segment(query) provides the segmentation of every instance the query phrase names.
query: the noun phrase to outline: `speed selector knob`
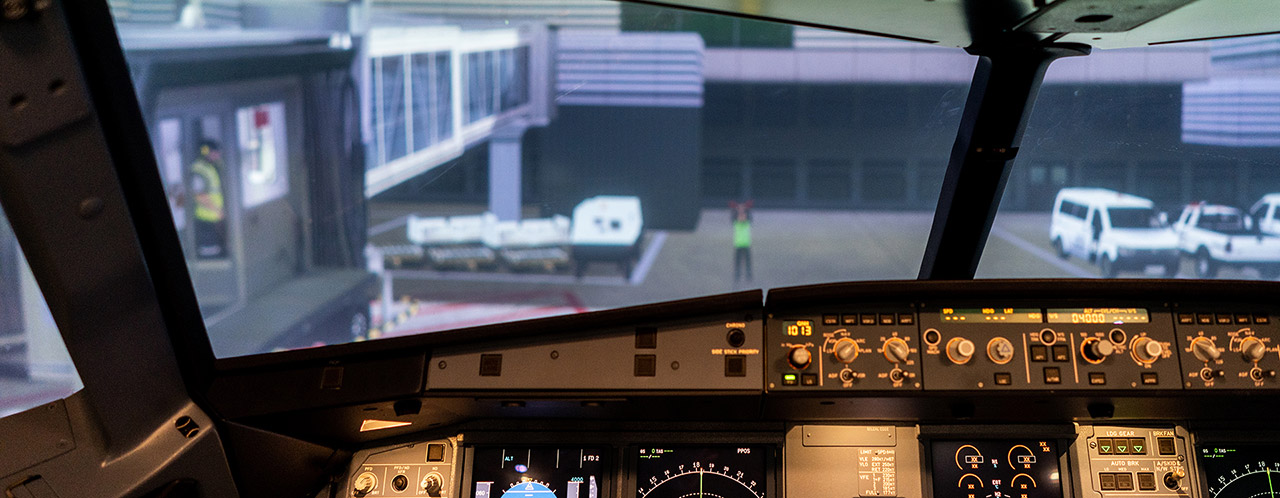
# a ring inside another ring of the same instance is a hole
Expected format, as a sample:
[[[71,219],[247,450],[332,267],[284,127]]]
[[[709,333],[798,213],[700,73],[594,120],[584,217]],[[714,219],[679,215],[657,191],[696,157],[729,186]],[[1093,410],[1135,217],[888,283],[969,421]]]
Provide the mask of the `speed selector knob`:
[[[795,346],[790,351],[788,355],[789,363],[796,369],[804,369],[808,367],[812,360],[812,354],[805,346]]]
[[[1104,341],[1097,338],[1086,338],[1082,343],[1082,352],[1085,359],[1091,363],[1100,363],[1114,352],[1114,346],[1108,341]]]
[[[1262,359],[1265,354],[1265,346],[1262,341],[1254,337],[1247,337],[1241,341],[1240,350],[1244,361],[1249,362],[1256,362]]]
[[[1156,341],[1146,337],[1138,337],[1132,344],[1132,349],[1134,356],[1139,362],[1146,363],[1152,363],[1157,360],[1163,355],[1164,349],[1163,345]]]
[[[856,359],[858,355],[858,349],[856,344],[851,338],[841,338],[834,344],[833,351],[836,360],[842,363],[850,363]]]
[[[1191,341],[1191,349],[1194,356],[1200,361],[1208,363],[1217,360],[1220,356],[1220,352],[1211,339],[1204,337],[1197,337]]]
[[[1014,348],[1011,342],[1007,339],[1003,337],[996,337],[989,341],[987,348],[987,353],[990,360],[997,364],[1005,364],[1012,360],[1014,355]]]
[[[975,346],[972,341],[960,337],[956,337],[949,340],[947,344],[946,353],[949,359],[956,364],[965,364],[971,359],[975,351]]]
[[[887,340],[884,344],[884,355],[887,360],[892,363],[902,363],[906,361],[910,354],[910,349],[906,341],[900,338],[895,337]]]

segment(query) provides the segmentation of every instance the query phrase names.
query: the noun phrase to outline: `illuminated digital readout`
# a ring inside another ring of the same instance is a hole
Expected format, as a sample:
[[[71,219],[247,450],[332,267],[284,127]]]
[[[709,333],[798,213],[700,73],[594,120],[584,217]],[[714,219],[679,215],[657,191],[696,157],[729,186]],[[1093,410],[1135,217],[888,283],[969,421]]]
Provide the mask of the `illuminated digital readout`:
[[[813,332],[812,321],[808,320],[800,320],[796,321],[784,321],[783,326],[788,336],[812,336]]]
[[[1003,497],[1008,498],[1062,498],[1063,494],[1057,445],[1054,440],[1001,440],[935,441],[931,444],[933,468],[933,496],[951,498]]]
[[[946,322],[975,323],[989,323],[993,322],[1008,323],[1043,323],[1043,316],[1040,309],[1013,308],[942,308],[940,311],[941,321]]]
[[[1149,323],[1148,310],[1141,308],[1061,308],[1059,309],[1048,309],[1046,313],[1048,323],[1099,324],[1124,324]]]

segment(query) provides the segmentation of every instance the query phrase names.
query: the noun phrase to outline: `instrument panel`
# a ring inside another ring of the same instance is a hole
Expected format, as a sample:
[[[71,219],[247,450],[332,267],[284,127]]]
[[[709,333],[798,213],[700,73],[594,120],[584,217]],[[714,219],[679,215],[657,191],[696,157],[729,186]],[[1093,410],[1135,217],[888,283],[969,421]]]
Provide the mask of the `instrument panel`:
[[[1263,298],[1216,304],[1190,299],[1196,288],[1171,296],[1122,290],[1093,294],[1083,283],[1066,290],[1029,285],[1029,292],[1012,292],[998,284],[975,282],[940,291],[928,283],[859,287],[848,293],[829,290],[771,293],[764,308],[716,309],[697,317],[644,313],[633,322],[615,320],[598,329],[442,346],[431,351],[422,398],[425,413],[452,413],[452,424],[373,441],[355,456],[341,496],[444,496],[462,498],[850,498],[854,497],[987,498],[1252,498],[1273,496],[1280,484],[1280,436],[1268,411],[1279,405],[1280,332],[1271,321],[1280,306]],[[423,444],[451,448],[452,474],[435,469],[447,482],[433,489],[402,484],[424,484]]]

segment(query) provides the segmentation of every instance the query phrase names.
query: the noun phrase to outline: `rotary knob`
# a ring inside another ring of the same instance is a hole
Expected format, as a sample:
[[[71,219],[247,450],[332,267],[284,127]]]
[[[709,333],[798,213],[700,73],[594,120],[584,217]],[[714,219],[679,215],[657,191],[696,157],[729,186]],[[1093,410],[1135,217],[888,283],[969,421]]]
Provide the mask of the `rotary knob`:
[[[846,364],[850,363],[856,359],[858,355],[858,349],[856,343],[851,339],[846,337],[836,341],[833,348],[833,353],[837,361]]]
[[[1220,356],[1220,352],[1212,340],[1202,336],[1194,338],[1190,344],[1192,353],[1200,361],[1207,363],[1217,360]]]
[[[1086,361],[1090,363],[1097,364],[1102,362],[1114,352],[1114,346],[1108,341],[1104,341],[1094,337],[1084,339],[1081,344],[1082,354]]]
[[[990,340],[986,348],[989,359],[994,363],[1003,365],[1011,361],[1014,355],[1014,348],[1012,343],[1007,339],[1003,337],[997,337]]]
[[[793,368],[801,370],[807,368],[810,364],[812,360],[812,354],[805,346],[793,346],[788,355],[788,360]]]
[[[959,337],[955,337],[948,341],[946,349],[946,354],[951,361],[956,364],[965,364],[971,359],[975,351],[975,346],[972,341]]]
[[[437,496],[442,489],[443,485],[442,475],[435,472],[430,472],[423,480],[420,484],[424,492],[425,492],[430,496]]]
[[[1164,349],[1162,344],[1147,337],[1139,337],[1134,340],[1131,347],[1132,353],[1137,361],[1141,363],[1152,363],[1157,360],[1163,355]]]
[[[885,358],[892,363],[904,363],[908,358],[911,350],[905,340],[897,337],[893,337],[885,341],[883,349]]]
[[[1262,341],[1254,337],[1247,337],[1240,342],[1240,352],[1245,362],[1256,362],[1262,359],[1265,354],[1265,346]]]
[[[353,493],[355,497],[364,497],[373,491],[376,486],[377,480],[376,476],[371,472],[363,472],[354,480]]]

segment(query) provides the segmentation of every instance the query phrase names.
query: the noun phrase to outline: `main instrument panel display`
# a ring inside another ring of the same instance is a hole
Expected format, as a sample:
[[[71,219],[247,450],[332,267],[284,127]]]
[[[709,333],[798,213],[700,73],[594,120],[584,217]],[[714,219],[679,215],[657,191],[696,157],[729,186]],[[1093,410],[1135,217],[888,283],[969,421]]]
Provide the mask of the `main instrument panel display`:
[[[741,498],[765,498],[767,480],[765,448],[758,446],[723,446],[689,447],[677,446],[673,447],[642,447],[637,449],[636,477],[638,490],[635,498],[672,498],[695,497]]]
[[[1280,488],[1280,447],[1269,445],[1210,445],[1200,447],[1199,457],[1209,492],[1209,498],[1260,497],[1276,496],[1276,490]]]
[[[597,448],[520,448],[480,447],[475,449],[472,477],[474,498],[601,498],[605,496],[604,485],[604,450]]]
[[[937,498],[984,498],[988,497],[1029,498],[1062,498],[1063,494],[1056,441],[1050,440],[987,440],[965,441],[936,440],[932,442],[933,496]]]

